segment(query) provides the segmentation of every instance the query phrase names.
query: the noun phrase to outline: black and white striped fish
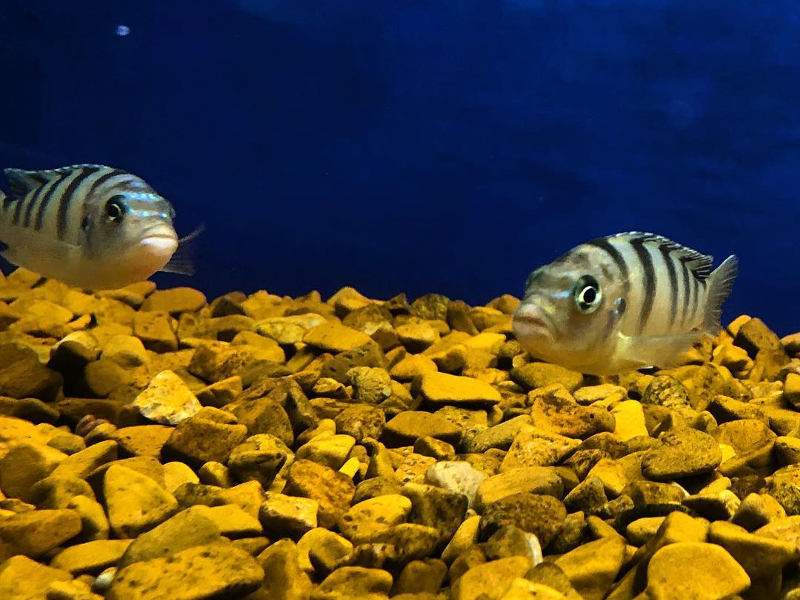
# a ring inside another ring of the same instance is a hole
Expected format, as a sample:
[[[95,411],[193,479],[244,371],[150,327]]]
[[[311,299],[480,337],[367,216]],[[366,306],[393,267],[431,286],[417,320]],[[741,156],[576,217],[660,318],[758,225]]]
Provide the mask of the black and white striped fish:
[[[187,271],[169,268],[168,264],[180,243],[173,227],[174,210],[169,202],[159,195],[143,179],[122,170],[101,165],[86,164],[41,171],[5,169],[11,191],[8,198],[0,191],[0,240],[6,247],[1,253],[8,261],[48,277],[57,278],[69,284],[91,289],[112,289],[145,279],[158,270]]]
[[[596,239],[577,246],[553,262],[532,272],[527,281],[524,297],[513,318],[514,332],[521,345],[533,356],[586,373],[602,375],[649,366],[668,367],[705,332],[718,332],[722,304],[729,296],[737,273],[738,261],[732,254],[712,273],[713,258],[652,233],[628,232]]]

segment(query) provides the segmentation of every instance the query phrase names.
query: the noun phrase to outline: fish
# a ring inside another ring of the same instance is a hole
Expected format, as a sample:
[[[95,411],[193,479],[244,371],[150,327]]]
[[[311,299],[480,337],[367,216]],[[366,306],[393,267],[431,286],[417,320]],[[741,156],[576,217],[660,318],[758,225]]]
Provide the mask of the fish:
[[[91,290],[113,289],[146,279],[159,270],[192,275],[193,268],[175,252],[195,234],[179,239],[173,225],[175,212],[171,204],[141,178],[118,168],[95,164],[81,164],[46,170],[4,169],[10,188],[9,196],[0,191],[0,255],[13,264],[71,285]]]
[[[518,342],[533,357],[591,375],[611,375],[647,367],[668,368],[677,364],[678,358],[706,333],[713,335],[719,331],[722,305],[729,296],[738,272],[738,258],[731,254],[712,272],[713,258],[657,234],[632,231],[599,238],[578,245],[554,261],[533,271],[526,281],[524,295],[512,318],[512,328]]]

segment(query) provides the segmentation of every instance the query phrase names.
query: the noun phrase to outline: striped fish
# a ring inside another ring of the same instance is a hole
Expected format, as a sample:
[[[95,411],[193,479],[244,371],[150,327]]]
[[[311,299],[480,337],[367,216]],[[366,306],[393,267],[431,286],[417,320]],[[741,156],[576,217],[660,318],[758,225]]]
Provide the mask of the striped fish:
[[[2,256],[12,263],[46,276],[88,289],[107,289],[119,287],[145,279],[158,270],[171,270],[168,263],[180,244],[172,224],[174,212],[169,202],[159,195],[143,179],[122,170],[101,165],[86,164],[41,171],[5,169],[10,189],[9,197],[0,192],[0,239],[5,246]]]
[[[604,375],[649,366],[668,367],[706,332],[714,334],[718,331],[722,304],[729,296],[737,273],[738,259],[731,255],[712,272],[713,258],[652,233],[628,232],[596,239],[577,246],[553,262],[532,272],[527,281],[524,297],[513,318],[513,329],[521,345],[533,356],[586,373]]]

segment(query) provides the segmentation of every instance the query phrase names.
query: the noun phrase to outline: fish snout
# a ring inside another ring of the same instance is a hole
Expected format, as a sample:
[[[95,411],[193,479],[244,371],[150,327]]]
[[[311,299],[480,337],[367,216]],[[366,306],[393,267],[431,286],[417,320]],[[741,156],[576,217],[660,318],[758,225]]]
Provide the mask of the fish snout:
[[[151,228],[144,232],[140,241],[141,245],[156,254],[165,254],[171,256],[177,248],[178,244],[178,237],[173,227],[167,223],[163,223]]]
[[[548,316],[542,307],[535,303],[523,302],[514,313],[512,321],[513,329],[517,339],[524,338],[540,337],[553,338],[553,332],[550,320]]]

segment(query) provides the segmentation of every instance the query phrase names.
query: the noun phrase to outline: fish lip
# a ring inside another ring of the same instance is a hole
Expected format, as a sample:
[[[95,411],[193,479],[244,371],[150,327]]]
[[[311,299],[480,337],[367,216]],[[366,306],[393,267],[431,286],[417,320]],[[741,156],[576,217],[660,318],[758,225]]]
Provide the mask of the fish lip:
[[[514,315],[513,321],[527,327],[531,327],[539,333],[551,338],[553,337],[553,327],[550,319],[538,306],[529,306],[521,305]]]
[[[142,240],[166,239],[178,241],[177,234],[173,231],[167,231],[161,228],[147,232],[143,235]]]

